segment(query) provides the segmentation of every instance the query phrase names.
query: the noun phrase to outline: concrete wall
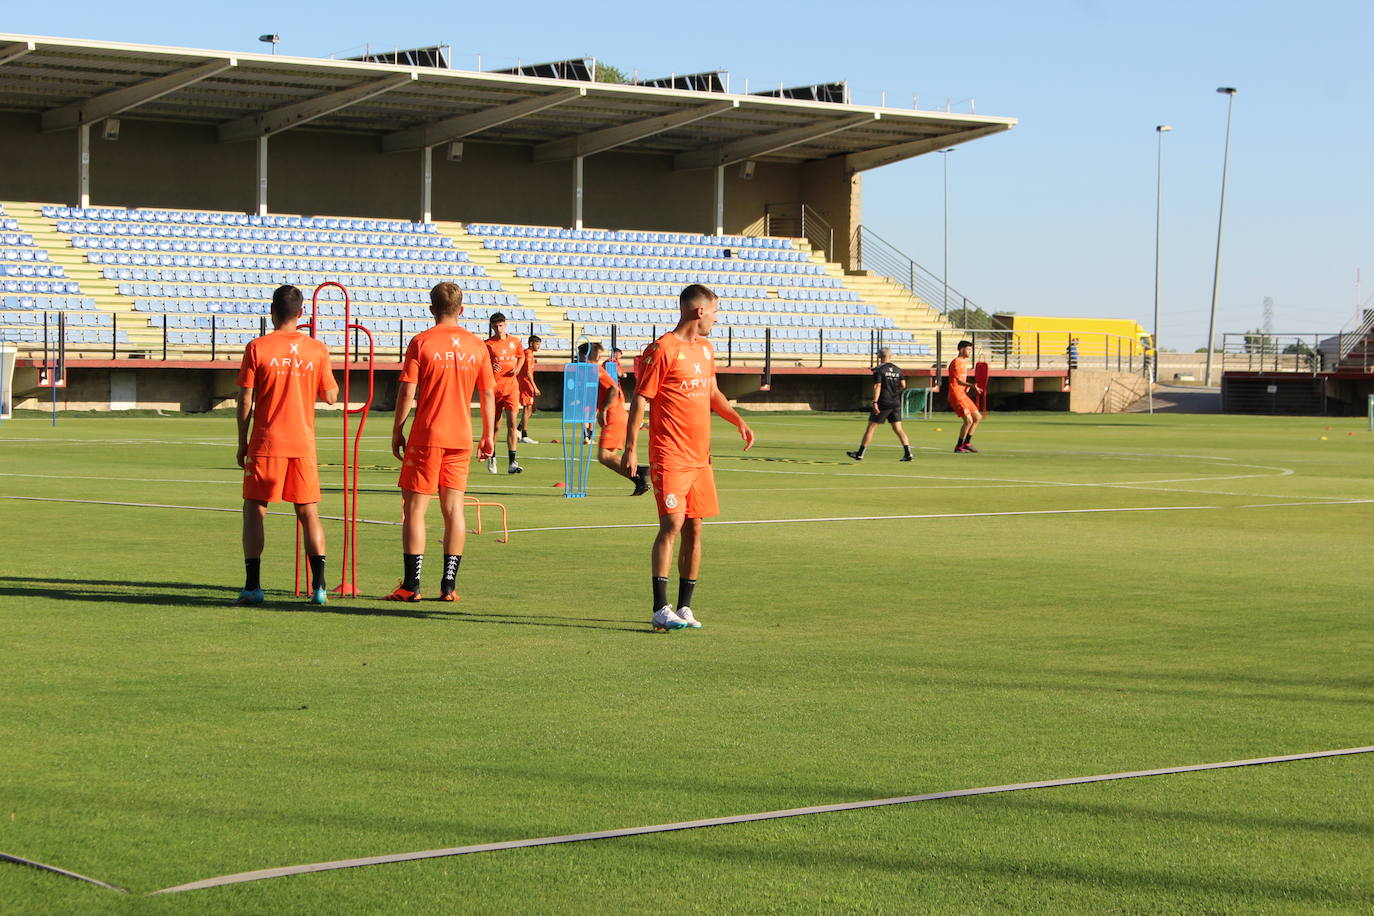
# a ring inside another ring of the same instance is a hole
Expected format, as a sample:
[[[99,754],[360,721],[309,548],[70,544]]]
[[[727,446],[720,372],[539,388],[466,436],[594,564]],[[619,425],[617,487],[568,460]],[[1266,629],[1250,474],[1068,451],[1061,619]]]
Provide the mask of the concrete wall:
[[[107,141],[91,131],[91,197],[93,205],[251,211],[256,204],[255,143],[218,144],[214,126],[123,119],[119,141]],[[379,136],[302,129],[277,134],[269,140],[269,209],[274,212],[415,219],[420,215],[420,152],[381,153]],[[448,162],[439,149],[433,152],[433,214],[435,219],[570,225],[572,218],[572,162],[533,163],[529,147],[465,141],[462,162]],[[708,232],[714,229],[713,170],[675,171],[671,156],[612,152],[587,158],[584,169],[584,223],[592,227]],[[808,203],[835,225],[837,239],[848,239],[858,214],[859,179],[843,174],[840,158],[806,165],[760,162],[751,181],[742,179],[738,166],[725,169],[725,232],[736,233],[758,220],[768,203]],[[77,191],[77,132],[41,133],[37,114],[0,113],[0,199],[74,203]]]
[[[1077,370],[1070,373],[1068,410],[1074,413],[1112,413],[1121,412],[1128,406],[1146,395],[1148,391],[1148,382],[1138,373],[1123,373],[1087,370]]]

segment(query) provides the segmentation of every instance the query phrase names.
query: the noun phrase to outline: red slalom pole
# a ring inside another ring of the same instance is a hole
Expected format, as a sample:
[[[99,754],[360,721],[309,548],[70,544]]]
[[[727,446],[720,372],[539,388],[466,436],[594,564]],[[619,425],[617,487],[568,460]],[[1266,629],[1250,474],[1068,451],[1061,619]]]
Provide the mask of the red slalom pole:
[[[293,596],[300,597],[303,593],[301,587],[301,563],[303,531],[300,521],[298,519],[295,525],[296,536],[295,553],[295,568],[293,584]],[[312,338],[316,338],[316,328],[317,300],[320,288],[317,288],[311,302],[312,311],[309,319],[304,326]]]

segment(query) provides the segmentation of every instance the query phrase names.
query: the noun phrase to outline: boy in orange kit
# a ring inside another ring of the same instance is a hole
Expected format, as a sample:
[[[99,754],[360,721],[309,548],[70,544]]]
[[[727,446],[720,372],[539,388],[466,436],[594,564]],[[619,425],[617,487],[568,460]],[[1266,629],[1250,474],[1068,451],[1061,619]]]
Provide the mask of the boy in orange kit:
[[[314,431],[316,398],[334,405],[338,389],[332,375],[329,352],[323,343],[296,330],[304,297],[295,286],[282,286],[274,291],[271,308],[274,331],[250,342],[245,349],[238,377],[239,393],[237,403],[238,445],[237,464],[244,469],[242,537],[247,578],[235,604],[256,606],[265,600],[260,580],[261,555],[265,544],[264,520],[270,502],[291,501],[302,526],[311,575],[310,604],[323,605],[328,601],[325,583],[325,534],[318,515],[320,491]]]
[[[737,427],[748,451],[755,436],[716,385],[712,347],[706,339],[717,317],[719,299],[710,289],[694,283],[680,293],[680,319],[676,327],[646,348],[637,371],[637,390],[628,420],[621,466],[627,477],[638,472],[637,431],[646,406],[652,404],[649,435],[651,476],[661,521],[651,554],[654,629],[700,628],[690,607],[701,561],[702,519],[719,514],[714,478],[710,462],[710,416],[714,412]],[[666,600],[673,548],[680,534],[682,541],[678,556],[679,586],[676,607]]]
[[[597,421],[601,428],[597,455],[599,463],[618,474],[626,477],[634,483],[633,496],[643,495],[648,490],[648,465],[638,468],[634,475],[627,474],[622,466],[620,453],[625,441],[627,418],[625,397],[618,381],[606,370],[610,360],[602,362],[601,358],[605,351],[601,343],[581,344],[579,354],[586,362],[601,363],[598,368],[598,386]]]
[[[434,286],[429,296],[436,326],[415,336],[409,343],[400,379],[392,438],[392,452],[403,464],[398,484],[403,493],[403,579],[387,600],[414,602],[421,600],[420,583],[426,539],[425,516],[431,499],[439,494],[444,521],[444,565],[440,587],[440,600],[456,601],[456,579],[465,541],[464,498],[472,449],[471,402],[474,389],[481,391],[482,436],[478,446],[478,459],[488,458],[493,452],[494,405],[492,364],[488,350],[481,340],[457,324],[463,310],[461,289],[445,281]],[[416,414],[408,439],[403,426],[413,407]]]
[[[947,393],[948,401],[954,413],[962,419],[959,439],[953,451],[957,453],[975,453],[979,451],[971,445],[971,437],[982,417],[969,393],[981,393],[981,389],[967,382],[970,371],[969,363],[973,350],[973,344],[966,339],[958,342],[958,355],[948,364]]]
[[[528,436],[528,424],[535,411],[535,400],[541,393],[535,381],[534,373],[535,365],[535,355],[541,348],[543,339],[532,333],[528,338],[525,353],[525,360],[518,380],[520,412],[518,427],[518,442],[522,444],[539,444]]]
[[[495,381],[494,397],[498,423],[502,415],[506,421],[506,440],[508,448],[508,474],[520,474],[523,470],[517,459],[517,442],[516,415],[520,407],[519,388],[519,376],[527,360],[523,349],[517,339],[506,333],[506,319],[503,313],[495,312],[489,318],[490,336],[485,340]],[[488,459],[488,469],[490,473],[497,473],[496,457],[493,452]]]

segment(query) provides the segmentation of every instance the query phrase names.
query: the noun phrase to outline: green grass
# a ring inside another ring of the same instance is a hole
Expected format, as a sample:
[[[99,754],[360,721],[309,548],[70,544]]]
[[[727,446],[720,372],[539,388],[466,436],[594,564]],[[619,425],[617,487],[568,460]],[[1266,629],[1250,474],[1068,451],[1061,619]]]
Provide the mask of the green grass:
[[[310,610],[292,599],[289,516],[272,516],[263,574],[270,599],[264,608],[229,608],[242,574],[236,514],[45,501],[0,500],[7,546],[0,567],[0,849],[128,886],[124,895],[0,863],[0,908],[6,912],[393,912],[396,911],[1062,912],[1365,911],[1374,906],[1374,755],[971,798],[731,827],[316,874],[157,898],[145,892],[231,871],[1077,775],[1374,745],[1374,622],[1368,612],[1374,438],[1359,421],[1181,416],[994,415],[976,439],[980,456],[953,456],[949,419],[909,423],[919,458],[900,465],[889,433],[857,467],[844,458],[863,422],[851,416],[753,416],[761,444],[744,456],[729,426],[717,424],[717,475],[726,520],[920,515],[924,518],[721,526],[707,529],[696,633],[653,634],[647,631],[649,528],[519,532],[522,528],[653,523],[652,498],[630,499],[628,484],[593,466],[591,499],[566,501],[552,484],[562,476],[557,445],[524,448],[527,474],[494,477],[475,467],[471,491],[508,504],[515,532],[506,546],[487,533],[468,539],[457,604],[390,605],[370,597]],[[238,469],[233,466],[233,419],[66,417],[0,426],[0,495],[237,508]],[[368,520],[399,517],[394,465],[383,438],[365,439],[361,514]],[[369,597],[389,590],[400,572],[398,529],[365,525],[361,582]],[[427,586],[437,583],[438,517],[433,512]],[[1050,514],[1046,510],[1182,507],[1168,511]],[[338,523],[329,523],[331,575],[341,551]],[[390,417],[375,417],[368,432],[388,433]],[[321,436],[337,436],[337,419],[321,421]]]

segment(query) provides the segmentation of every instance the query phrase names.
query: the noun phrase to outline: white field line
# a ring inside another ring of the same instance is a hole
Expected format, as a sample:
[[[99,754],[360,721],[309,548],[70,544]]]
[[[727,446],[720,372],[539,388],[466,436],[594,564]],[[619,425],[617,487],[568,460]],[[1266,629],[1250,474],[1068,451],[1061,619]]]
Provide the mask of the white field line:
[[[637,827],[469,845],[465,846],[264,869],[214,877],[158,890],[151,894],[167,894],[318,872],[489,852],[619,838],[859,810],[940,800],[1149,777],[1363,754],[1374,752],[1374,746],[1368,746],[1306,753],[1046,780],[780,810]]]

